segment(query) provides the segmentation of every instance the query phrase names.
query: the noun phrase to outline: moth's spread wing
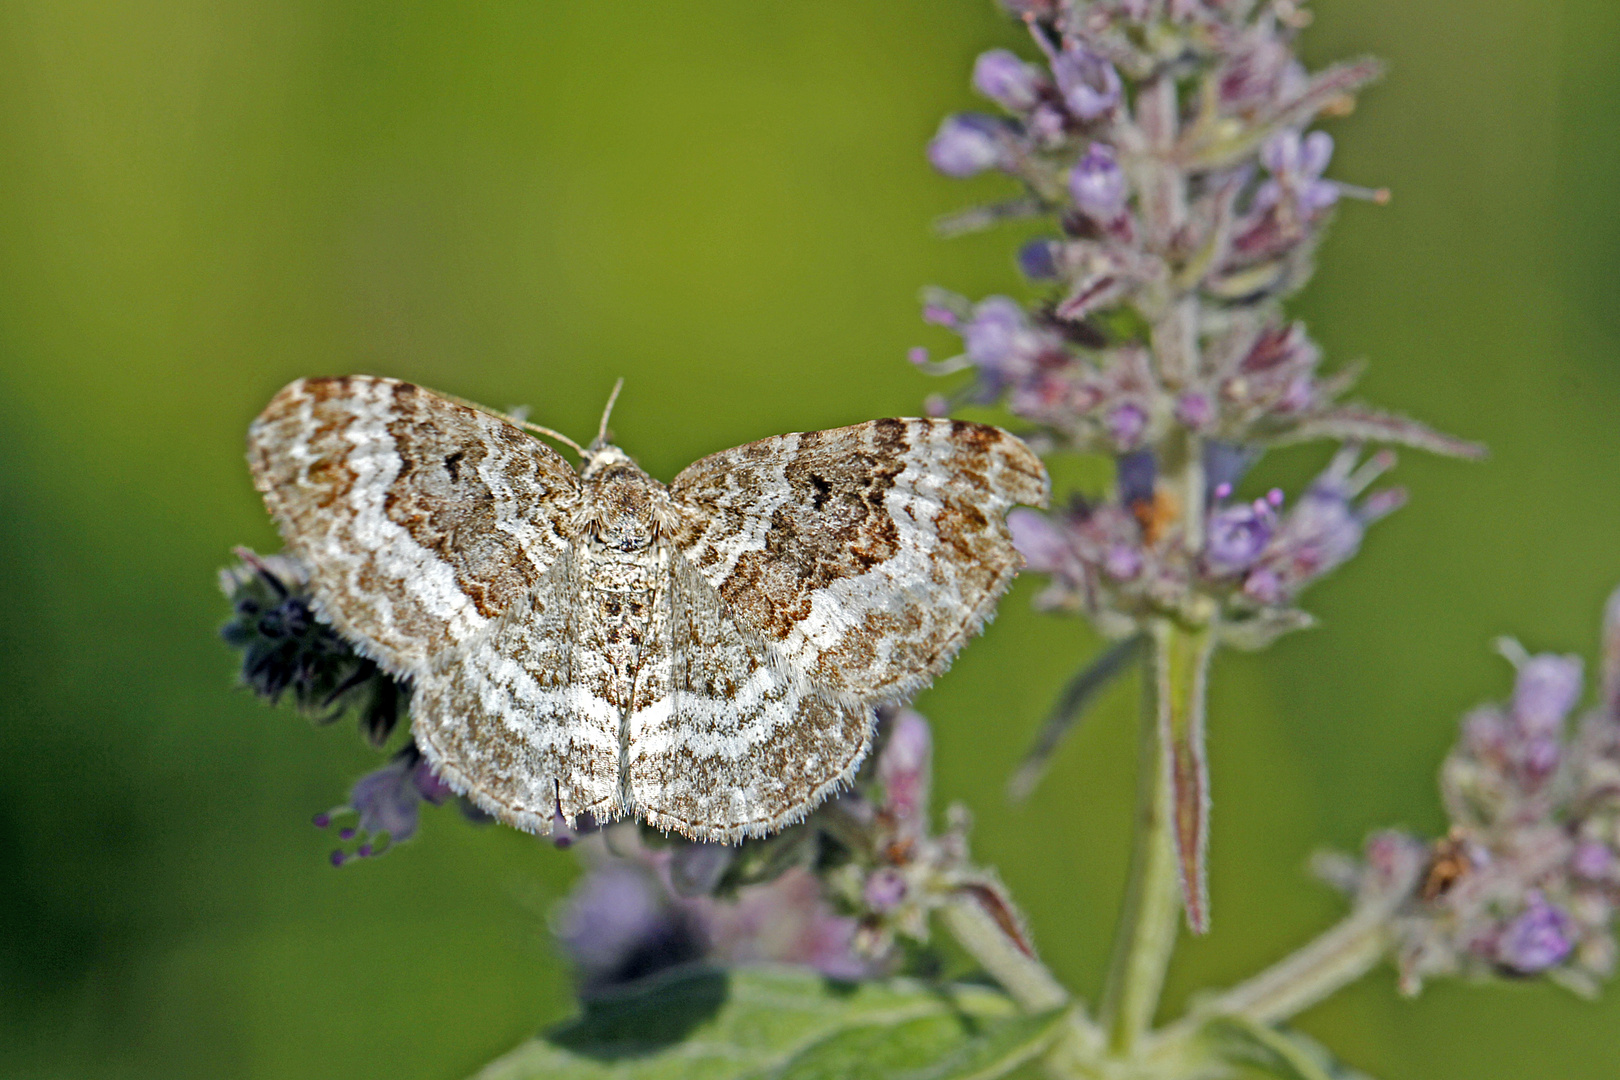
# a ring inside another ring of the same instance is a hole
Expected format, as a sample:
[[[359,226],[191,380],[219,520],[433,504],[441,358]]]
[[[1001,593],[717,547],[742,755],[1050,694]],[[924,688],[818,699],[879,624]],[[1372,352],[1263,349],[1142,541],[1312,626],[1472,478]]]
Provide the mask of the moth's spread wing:
[[[574,554],[563,554],[528,594],[457,647],[439,654],[418,677],[412,697],[413,733],[418,746],[447,783],[501,820],[534,833],[549,834],[557,808],[570,820],[587,811],[604,821],[619,816],[621,707],[603,697],[603,686],[589,674],[600,667],[581,645],[581,582]]]
[[[645,643],[629,730],[628,784],[634,809],[652,825],[701,840],[734,843],[746,836],[761,836],[792,824],[851,777],[870,747],[873,720],[870,707],[837,701],[794,668],[778,645],[733,618],[713,587],[678,553],[670,553],[668,577],[649,627],[660,640]]]
[[[1020,440],[994,427],[953,420],[888,419],[833,430],[780,436],[715,454],[682,471],[669,490],[686,522],[674,538],[681,551],[720,594],[733,614],[779,646],[784,656],[818,685],[850,702],[902,699],[927,684],[985,619],[1021,564],[1003,517],[1012,504],[1045,505],[1049,484],[1042,464]]]
[[[510,424],[412,385],[386,378],[354,377],[298,380],[281,391],[249,429],[249,459],[255,481],[292,552],[311,566],[315,597],[334,626],[395,674],[414,674],[434,654],[467,639],[529,590],[558,555],[569,547],[580,490],[576,474],[559,455]]]

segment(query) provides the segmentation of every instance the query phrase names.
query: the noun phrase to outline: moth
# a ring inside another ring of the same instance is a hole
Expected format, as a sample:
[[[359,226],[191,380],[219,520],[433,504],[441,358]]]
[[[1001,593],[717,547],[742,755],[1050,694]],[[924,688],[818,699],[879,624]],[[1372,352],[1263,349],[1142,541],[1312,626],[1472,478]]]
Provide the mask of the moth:
[[[697,840],[733,843],[791,825],[851,778],[872,745],[875,706],[906,700],[927,684],[984,623],[1021,564],[1003,517],[1012,504],[1045,505],[1050,487],[1043,465],[1016,437],[991,426],[947,419],[883,419],[834,430],[782,435],[721,452],[692,464],[665,487],[607,439],[607,419],[589,447],[526,424],[573,447],[583,462],[578,470],[515,421],[402,381],[355,376],[301,379],[281,390],[249,428],[249,460],[253,478],[290,551],[309,566],[318,615],[388,672],[409,683],[415,743],[448,785],[503,821],[545,835],[556,820],[637,818]]]

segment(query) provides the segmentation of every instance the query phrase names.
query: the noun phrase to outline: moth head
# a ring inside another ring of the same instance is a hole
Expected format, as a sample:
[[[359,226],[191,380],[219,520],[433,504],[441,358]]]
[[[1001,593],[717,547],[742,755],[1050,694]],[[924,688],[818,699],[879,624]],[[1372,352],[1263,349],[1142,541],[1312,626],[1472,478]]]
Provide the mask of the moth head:
[[[631,457],[617,446],[593,441],[592,445],[581,452],[583,461],[582,478],[589,480],[601,477],[605,474],[626,468],[637,473],[641,471]]]

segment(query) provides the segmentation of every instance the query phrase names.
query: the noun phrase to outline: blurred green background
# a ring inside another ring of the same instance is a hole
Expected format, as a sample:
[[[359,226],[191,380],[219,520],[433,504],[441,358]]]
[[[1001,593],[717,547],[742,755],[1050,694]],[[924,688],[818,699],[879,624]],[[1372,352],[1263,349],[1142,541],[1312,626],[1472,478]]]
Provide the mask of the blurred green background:
[[[966,84],[974,54],[1019,39],[987,0],[650,3],[247,0],[6,0],[0,14],[0,1075],[11,1077],[458,1078],[570,1009],[568,978],[546,941],[545,914],[576,873],[573,858],[517,833],[429,812],[420,840],[378,862],[334,872],[309,821],[375,761],[348,726],[318,731],[235,690],[213,575],[234,543],[277,546],[242,463],[244,426],[279,386],[298,375],[372,370],[501,406],[528,403],[536,420],[585,437],[615,376],[628,378],[614,422],[622,444],[663,479],[702,454],[764,435],[914,411],[931,384],[903,362],[908,345],[947,343],[918,322],[916,290],[934,282],[974,295],[1019,289],[1007,233],[945,243],[930,236],[931,218],[1002,188],[935,178],[921,152],[942,112],[974,105]],[[1323,0],[1306,46],[1312,63],[1372,51],[1392,66],[1352,118],[1334,122],[1337,178],[1394,188],[1391,206],[1346,205],[1300,310],[1334,361],[1370,357],[1366,396],[1492,446],[1483,466],[1405,457],[1412,506],[1376,529],[1363,556],[1308,597],[1325,624],[1258,657],[1226,658],[1214,676],[1214,934],[1183,950],[1169,996],[1237,979],[1329,923],[1341,903],[1303,873],[1308,853],[1389,823],[1440,829],[1433,777],[1461,710],[1509,685],[1491,637],[1514,632],[1531,648],[1592,653],[1602,599],[1620,579],[1620,11],[1611,0]],[[1060,684],[1097,641],[1075,624],[1030,613],[1028,580],[921,706],[937,721],[939,791],[976,809],[978,852],[1001,867],[1059,973],[1094,991],[1123,877],[1132,754],[1130,689],[1117,690],[1067,747],[1031,805],[1008,807],[1003,781]],[[1615,1076],[1620,1055],[1620,991],[1593,1005],[1543,986],[1491,989],[1444,984],[1403,1002],[1383,971],[1304,1017],[1303,1026],[1382,1080]],[[1320,447],[1274,459],[1272,478],[1303,478],[1328,452]]]

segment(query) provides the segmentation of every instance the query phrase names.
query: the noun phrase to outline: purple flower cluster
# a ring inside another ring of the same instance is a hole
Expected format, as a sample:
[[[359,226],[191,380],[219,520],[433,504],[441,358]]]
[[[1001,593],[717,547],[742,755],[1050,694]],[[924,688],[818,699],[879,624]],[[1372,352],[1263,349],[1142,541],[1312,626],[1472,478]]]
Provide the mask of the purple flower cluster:
[[[1397,961],[1404,989],[1412,993],[1429,977],[1452,975],[1546,976],[1582,994],[1591,994],[1616,965],[1615,915],[1620,906],[1620,712],[1613,706],[1620,693],[1620,661],[1613,644],[1620,639],[1620,594],[1610,600],[1604,634],[1611,650],[1605,662],[1602,702],[1570,729],[1570,718],[1582,694],[1582,666],[1578,657],[1526,654],[1513,642],[1503,643],[1518,672],[1509,702],[1480,706],[1463,718],[1460,737],[1441,770],[1441,791],[1453,826],[1446,838],[1427,844],[1401,833],[1382,833],[1369,841],[1363,872],[1399,877],[1390,867],[1404,864],[1411,893],[1396,913]]]
[[[930,401],[937,414],[962,404],[999,404],[1034,426],[1026,435],[1037,449],[1091,452],[1115,457],[1121,480],[1109,498],[1076,500],[1065,514],[1016,513],[1011,524],[1030,566],[1053,576],[1045,605],[1085,611],[1110,636],[1129,636],[1153,616],[1171,615],[1197,626],[1217,617],[1230,644],[1259,645],[1307,619],[1292,607],[1299,590],[1355,553],[1367,524],[1401,504],[1398,490],[1357,497],[1393,460],[1384,453],[1357,467],[1356,446],[1384,441],[1466,456],[1479,449],[1410,420],[1344,400],[1356,371],[1322,372],[1321,351],[1279,305],[1308,278],[1312,254],[1333,209],[1345,195],[1383,196],[1325,178],[1334,140],[1309,124],[1342,108],[1379,69],[1361,61],[1310,75],[1294,57],[1293,36],[1305,20],[1293,0],[1238,4],[1184,0],[1007,3],[1030,30],[1033,59],[999,48],[978,57],[972,87],[1003,114],[948,117],[930,147],[931,160],[949,176],[999,170],[1022,183],[1023,197],[958,219],[963,228],[1020,216],[1048,216],[1057,230],[1022,246],[1017,264],[1046,294],[1031,304],[997,295],[976,302],[938,289],[925,296],[924,319],[960,337],[961,353],[936,361],[914,348],[911,361],[932,374],[973,373],[954,396]],[[1269,446],[1327,438],[1347,444],[1325,474],[1289,507],[1279,493],[1231,502],[1243,469]]]
[[[954,402],[1001,402],[1060,446],[1107,453],[1126,452],[1186,433],[1254,446],[1321,437],[1401,442],[1458,454],[1474,449],[1405,419],[1340,401],[1355,373],[1319,374],[1319,353],[1300,327],[1280,319],[1276,304],[1308,278],[1311,254],[1333,208],[1344,195],[1385,196],[1323,178],[1334,148],[1331,135],[1304,128],[1376,75],[1377,66],[1363,61],[1309,76],[1292,54],[1298,6],[1290,2],[1247,4],[1009,4],[1027,22],[1040,63],[1001,49],[986,52],[976,62],[971,85],[1006,114],[948,116],[928,149],[936,169],[955,178],[997,169],[1022,182],[1026,197],[961,217],[962,228],[1020,216],[1049,216],[1059,231],[1024,245],[1017,262],[1028,278],[1054,290],[1029,308],[1002,296],[976,304],[940,292],[929,298],[927,317],[962,336],[964,352],[934,365],[920,349],[913,358],[939,375],[971,367],[977,377]]]
[[[1243,647],[1263,645],[1278,633],[1305,624],[1309,619],[1291,606],[1300,590],[1354,555],[1368,524],[1399,506],[1405,497],[1399,489],[1384,489],[1362,497],[1369,485],[1393,464],[1393,455],[1383,451],[1360,464],[1356,447],[1346,447],[1291,507],[1276,488],[1253,501],[1230,501],[1232,481],[1220,478],[1208,489],[1202,543],[1195,548],[1188,542],[1184,511],[1157,481],[1155,460],[1148,450],[1118,457],[1117,496],[1097,503],[1077,498],[1067,511],[1048,515],[1020,508],[1008,516],[1015,542],[1031,568],[1050,575],[1050,584],[1036,602],[1047,609],[1082,611],[1110,636],[1127,637],[1152,616],[1210,619],[1208,604],[1216,603],[1214,617],[1228,643]],[[1243,463],[1226,444],[1206,443],[1206,476],[1214,478],[1240,470]]]

